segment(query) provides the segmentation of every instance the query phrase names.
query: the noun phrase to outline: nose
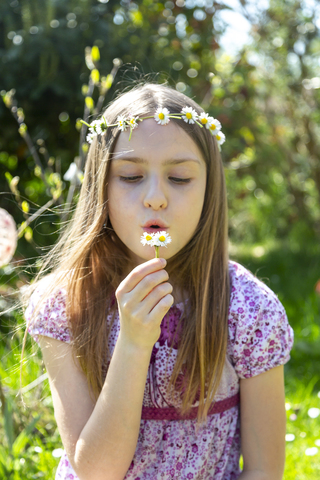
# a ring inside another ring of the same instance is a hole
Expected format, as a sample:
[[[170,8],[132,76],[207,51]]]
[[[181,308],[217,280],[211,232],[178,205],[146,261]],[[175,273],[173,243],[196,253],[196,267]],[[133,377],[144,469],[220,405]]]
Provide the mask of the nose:
[[[155,210],[163,209],[167,207],[168,200],[160,179],[155,178],[150,180],[147,185],[146,190],[144,197],[144,206],[148,208]]]

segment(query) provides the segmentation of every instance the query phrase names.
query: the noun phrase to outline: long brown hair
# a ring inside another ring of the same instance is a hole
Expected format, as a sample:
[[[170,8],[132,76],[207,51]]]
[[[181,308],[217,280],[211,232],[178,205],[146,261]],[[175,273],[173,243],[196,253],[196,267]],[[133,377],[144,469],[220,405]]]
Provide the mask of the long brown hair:
[[[227,320],[229,301],[229,285],[227,231],[227,203],[224,173],[217,142],[207,129],[178,120],[172,119],[179,127],[184,129],[200,149],[206,163],[207,179],[203,210],[195,234],[186,246],[168,261],[167,271],[188,298],[188,308],[183,318],[182,336],[179,344],[178,355],[170,381],[177,390],[179,373],[183,370],[186,380],[182,394],[182,415],[190,408],[195,400],[199,401],[199,421],[205,419],[221,379],[226,355],[228,332]],[[127,249],[114,232],[108,218],[108,194],[107,187],[110,162],[120,132],[118,128],[109,128],[101,138],[95,138],[90,148],[86,162],[84,179],[78,203],[73,217],[59,241],[50,253],[44,263],[43,272],[50,268],[54,279],[64,278],[67,295],[67,314],[73,340],[72,345],[95,396],[99,396],[104,380],[103,366],[108,352],[109,328],[106,321],[106,307],[122,279],[130,257]],[[160,106],[168,108],[170,112],[180,112],[184,106],[193,107],[199,114],[203,111],[197,103],[168,86],[147,83],[136,87],[120,96],[108,106],[103,115],[109,124],[116,123],[118,115],[128,118],[133,114],[140,117],[152,114]],[[44,273],[40,272],[27,295],[31,293]],[[46,298],[52,292],[52,288],[45,294]]]

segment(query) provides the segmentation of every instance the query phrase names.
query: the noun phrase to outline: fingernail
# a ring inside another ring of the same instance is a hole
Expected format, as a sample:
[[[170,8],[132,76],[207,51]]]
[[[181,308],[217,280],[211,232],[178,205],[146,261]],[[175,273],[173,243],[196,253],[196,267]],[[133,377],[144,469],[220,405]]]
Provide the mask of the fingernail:
[[[167,262],[164,258],[160,258],[161,262],[164,266],[168,263]]]

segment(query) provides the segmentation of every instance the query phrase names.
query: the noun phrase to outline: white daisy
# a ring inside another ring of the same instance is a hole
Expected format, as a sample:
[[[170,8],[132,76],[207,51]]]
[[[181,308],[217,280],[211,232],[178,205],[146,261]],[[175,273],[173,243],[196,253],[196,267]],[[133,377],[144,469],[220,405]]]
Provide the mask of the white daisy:
[[[102,133],[107,130],[108,126],[108,125],[105,119],[103,118],[101,119],[100,120],[100,127],[101,133]]]
[[[136,117],[131,117],[129,121],[128,120],[128,124],[131,128],[132,129],[136,128],[138,125],[138,119],[140,118]]]
[[[153,245],[154,234],[152,233],[144,232],[144,233],[141,237],[141,242],[144,246],[147,245],[153,246],[154,244]]]
[[[209,117],[209,121],[207,125],[208,125],[207,127],[215,136],[221,129],[221,124],[218,120],[213,118],[214,117]]]
[[[170,112],[169,111],[167,108],[158,108],[155,113],[154,118],[157,122],[159,124],[164,125],[168,124],[170,120],[169,117]]]
[[[190,124],[194,124],[197,119],[198,119],[198,115],[196,111],[191,107],[184,107],[181,112],[182,116],[182,118],[185,122]]]
[[[165,231],[159,231],[161,232],[156,232],[154,235],[153,241],[153,245],[158,247],[163,246],[167,247],[167,244],[171,243],[172,240],[169,234]]]
[[[123,116],[119,116],[117,119],[117,124],[121,131],[125,131],[128,125],[127,125],[126,121]]]
[[[100,120],[95,120],[89,125],[91,126],[87,128],[92,132],[98,135],[100,135],[101,131],[100,124]]]
[[[97,134],[95,131],[95,130],[92,130],[87,134],[86,139],[87,143],[91,144],[95,136],[96,138]]]
[[[225,141],[225,136],[220,130],[215,136],[217,140],[218,144],[218,145],[222,145]]]
[[[210,116],[206,113],[203,112],[199,115],[198,120],[200,123],[208,128],[209,117]]]

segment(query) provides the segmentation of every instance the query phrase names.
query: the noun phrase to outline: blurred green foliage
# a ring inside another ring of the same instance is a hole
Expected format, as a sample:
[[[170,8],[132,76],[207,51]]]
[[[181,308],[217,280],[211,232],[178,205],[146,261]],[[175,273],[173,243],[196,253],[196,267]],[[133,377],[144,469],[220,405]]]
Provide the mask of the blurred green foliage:
[[[315,428],[315,419],[308,418],[308,407],[319,407],[319,387],[320,333],[319,300],[314,287],[320,276],[320,153],[320,68],[319,64],[320,38],[317,2],[298,0],[270,0],[267,10],[260,10],[252,2],[241,0],[242,12],[252,25],[252,41],[236,55],[221,51],[219,43],[225,26],[218,13],[231,8],[223,3],[210,0],[143,1],[116,0],[5,0],[0,3],[0,89],[3,93],[15,88],[17,104],[15,112],[0,101],[0,206],[8,210],[20,227],[45,204],[50,205],[22,234],[14,260],[33,265],[33,274],[37,268],[36,257],[56,240],[62,221],[61,213],[71,191],[75,202],[78,187],[62,179],[72,162],[78,162],[84,151],[83,139],[79,142],[78,119],[94,115],[103,89],[108,90],[105,104],[112,100],[118,92],[140,80],[145,73],[153,81],[166,81],[199,102],[205,110],[220,120],[227,138],[222,150],[229,195],[231,256],[242,263],[272,288],[283,303],[295,332],[295,343],[291,361],[287,366],[288,432],[296,436],[288,446],[287,480],[315,478],[320,470],[319,460],[305,455],[306,448],[320,447],[319,430]],[[50,478],[58,460],[50,453],[61,445],[54,421],[47,382],[26,392],[27,412],[15,399],[19,385],[18,367],[21,332],[12,340],[8,336],[9,325],[21,322],[12,316],[1,322],[0,354],[2,358],[0,381],[5,398],[0,426],[0,478]],[[1,270],[0,291],[0,308],[5,308],[13,287],[21,287],[29,279],[24,272],[10,265]],[[29,384],[43,372],[39,356],[35,355],[25,364],[23,384]],[[41,162],[39,166],[26,142],[29,137]],[[117,62],[122,65],[114,81],[109,75]],[[37,412],[42,420],[32,424]]]
[[[6,91],[15,88],[18,106],[22,107],[29,134],[35,144],[42,162],[46,166],[50,157],[58,174],[65,172],[78,153],[78,132],[75,127],[76,119],[83,117],[83,104],[94,106],[98,100],[98,91],[88,98],[88,81],[99,82],[99,75],[105,75],[106,82],[116,57],[124,63],[105,101],[110,101],[118,91],[140,79],[143,71],[159,82],[167,80],[179,90],[194,97],[205,109],[220,120],[227,135],[223,150],[229,195],[231,239],[235,242],[263,242],[269,238],[287,239],[291,248],[296,249],[304,242],[319,239],[320,229],[319,95],[319,59],[320,43],[316,8],[306,8],[303,1],[287,1],[271,0],[267,11],[248,13],[245,1],[243,12],[252,23],[252,43],[233,56],[219,50],[219,39],[224,28],[218,12],[229,8],[221,2],[188,0],[160,2],[145,0],[141,2],[84,0],[80,2],[52,0],[11,0],[0,5],[0,63],[0,88]],[[7,126],[2,131],[0,143],[0,168],[20,177],[19,188],[23,197],[30,202],[28,214],[17,208],[10,194],[1,196],[1,205],[14,215],[18,223],[48,201],[52,193],[34,172],[34,161],[24,141],[23,131],[17,134],[17,125],[3,103],[0,107],[0,121]],[[37,221],[33,239],[37,245],[46,246],[55,240],[59,222],[57,216],[48,212],[46,216]],[[21,240],[17,253],[26,258],[36,253]],[[92,46],[98,47],[100,54],[94,61],[89,54]],[[0,190],[6,192],[10,189],[1,175]],[[60,198],[60,203],[66,200],[66,194]],[[60,185],[66,193],[65,182]]]

